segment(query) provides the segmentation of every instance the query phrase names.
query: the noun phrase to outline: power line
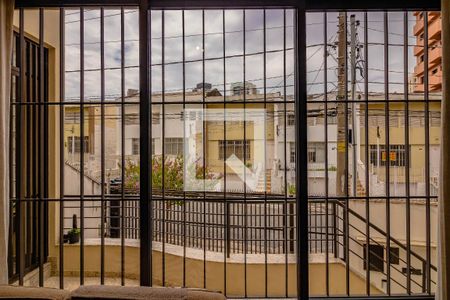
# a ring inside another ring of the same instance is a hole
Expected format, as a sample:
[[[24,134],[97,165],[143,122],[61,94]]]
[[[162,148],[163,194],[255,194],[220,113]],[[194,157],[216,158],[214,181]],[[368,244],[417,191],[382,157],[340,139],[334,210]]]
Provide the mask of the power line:
[[[93,20],[97,19],[101,19],[101,17],[91,17],[93,18],[88,18],[83,20],[84,22]],[[118,13],[116,14],[104,15],[104,18],[116,16],[120,16],[121,14],[122,13]],[[69,21],[65,22],[65,24],[69,24],[76,23],[80,22],[82,20],[72,20],[74,21]],[[138,10],[133,10],[131,11],[125,11],[124,14],[138,13]],[[92,10],[91,10],[89,11],[94,11]],[[99,10],[98,10],[99,12],[101,11]],[[74,14],[76,14],[75,12]]]
[[[261,55],[265,53],[269,53],[270,54],[282,52],[285,51],[282,49],[278,49],[280,50],[274,50],[263,52],[265,51],[256,52],[252,53],[242,54],[229,55],[224,57],[222,56],[207,58],[202,58],[190,60],[180,61],[165,62],[164,66],[180,64],[184,63],[186,64],[205,61],[211,61],[224,59],[237,58],[242,57],[245,55],[246,57],[253,56]],[[79,68],[74,70],[69,70],[65,72],[67,73],[80,72]],[[163,64],[164,63],[156,63],[151,65],[152,67],[157,66],[162,66]],[[133,65],[135,66],[128,66],[124,68],[136,68],[140,66],[136,65]],[[91,71],[101,71],[101,67],[96,69],[88,69]],[[287,48],[284,50],[289,51],[295,49],[293,48]],[[120,67],[110,67],[113,68],[119,68],[120,70]]]

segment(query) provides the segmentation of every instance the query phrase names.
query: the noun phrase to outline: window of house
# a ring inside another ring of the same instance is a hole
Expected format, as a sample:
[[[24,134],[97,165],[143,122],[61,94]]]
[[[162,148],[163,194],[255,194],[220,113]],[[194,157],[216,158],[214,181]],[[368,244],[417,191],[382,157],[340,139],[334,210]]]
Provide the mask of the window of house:
[[[139,155],[140,147],[139,142],[139,138],[132,138],[132,155]]]
[[[390,250],[390,264],[393,264],[398,265],[400,262],[400,255],[399,248],[397,247],[392,247],[391,245]]]
[[[288,114],[287,117],[287,125],[290,126],[295,126],[295,114]]]
[[[384,272],[384,247],[381,245],[376,245],[370,244],[369,247],[369,270],[371,271]],[[367,246],[365,243],[364,248],[364,262],[365,260],[364,266],[364,270],[368,269],[367,268],[366,262],[367,258],[367,254],[366,250]]]
[[[152,113],[152,123],[153,125],[157,125],[160,124],[160,113],[158,112],[154,113]]]
[[[323,143],[309,143],[308,146],[308,163],[323,163],[325,160],[325,144]]]
[[[328,119],[328,125],[336,125],[337,123],[337,117],[335,116],[329,116]]]
[[[290,142],[289,145],[290,161],[291,163],[295,163],[296,156],[295,147],[295,142]]]
[[[410,270],[410,275],[422,275],[422,271],[423,270],[419,269],[413,267],[410,267],[409,272]],[[406,275],[408,272],[408,268],[404,267],[402,269],[402,273]]]
[[[418,128],[426,126],[425,125],[425,117],[423,113],[413,113],[415,114],[410,114],[409,126],[414,128]]]
[[[250,150],[250,141],[246,140],[244,143],[244,140],[220,140],[219,143],[219,157],[220,161],[225,159],[225,155],[226,153],[226,158],[229,158],[232,154],[236,155],[238,159],[243,160],[244,160],[244,151],[245,153],[245,160],[247,161],[251,159]]]
[[[370,163],[376,166],[385,166],[388,159],[388,154],[385,150],[387,146],[382,144],[380,145],[370,145]],[[406,165],[406,156],[405,145],[389,145],[390,147],[389,155],[390,165],[393,166],[398,166],[402,167]]]
[[[138,113],[130,113],[125,115],[125,125],[139,125],[139,117]]]
[[[369,271],[384,272],[385,258],[385,248],[383,245],[373,244],[369,244]],[[398,265],[400,263],[399,252],[399,247],[390,247],[390,256],[389,258],[390,264]],[[364,248],[364,261],[368,260],[367,259],[367,254],[366,252],[367,246],[365,243]],[[366,270],[366,262],[364,262],[364,270]]]
[[[183,155],[184,149],[184,145],[183,138],[165,138],[164,141],[165,141],[165,145],[164,154],[167,155],[174,155],[179,156]]]
[[[385,116],[381,115],[372,115],[374,116],[369,116],[369,126],[374,127],[378,127],[376,126],[383,127],[384,127],[385,121]]]
[[[78,111],[70,111],[66,110],[64,116],[64,122],[67,124],[79,124],[80,122],[80,112]]]
[[[80,140],[81,142],[81,137],[77,136],[69,136],[67,141],[68,145],[68,152],[71,153],[80,153],[81,151],[81,145]],[[89,145],[89,136],[84,136],[84,146],[83,144],[84,153],[88,153],[90,152]]]
[[[433,127],[440,127],[441,119],[441,113],[438,111],[434,111],[436,112],[430,112],[430,126]]]
[[[397,113],[394,113],[389,115],[389,127],[399,127],[399,117]]]

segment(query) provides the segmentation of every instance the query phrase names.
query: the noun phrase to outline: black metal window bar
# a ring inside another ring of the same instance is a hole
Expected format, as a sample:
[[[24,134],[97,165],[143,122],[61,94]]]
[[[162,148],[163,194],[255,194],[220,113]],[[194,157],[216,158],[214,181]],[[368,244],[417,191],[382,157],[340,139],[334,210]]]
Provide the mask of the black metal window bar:
[[[318,3],[309,7],[283,4],[280,8],[265,8],[247,4],[219,7],[186,7],[196,9],[174,10],[176,3],[159,4],[140,0],[139,6],[44,8],[32,10],[33,3],[19,1],[15,68],[17,89],[12,98],[11,164],[13,188],[10,263],[10,278],[24,284],[30,267],[38,266],[40,287],[45,284],[45,268],[50,262],[63,289],[74,273],[81,284],[89,284],[94,276],[101,284],[118,275],[121,286],[138,277],[141,285],[200,287],[220,291],[229,297],[386,296],[433,296],[436,284],[434,214],[437,190],[432,152],[439,146],[435,138],[440,94],[429,91],[438,73],[427,69],[437,59],[427,40],[434,41],[438,12],[411,11],[393,12],[321,12],[334,5]],[[184,126],[193,110],[195,120],[203,120],[196,142],[199,146],[195,172],[196,179],[216,178],[221,184],[218,190],[185,191],[179,140],[186,144]],[[240,143],[239,156],[247,169],[260,174],[253,186],[247,180],[252,173],[244,172],[240,182],[223,158],[228,157],[229,142]],[[264,151],[256,146],[250,113],[254,108],[264,109]],[[38,235],[33,265],[26,262],[25,226]],[[37,47],[24,37],[31,34],[24,22],[34,14],[38,25]],[[416,242],[415,224],[422,224],[423,247]],[[220,111],[221,120],[206,121],[207,110]],[[23,180],[31,167],[37,192],[27,190],[34,184]],[[263,169],[258,171],[251,158],[262,153]],[[244,121],[236,122],[230,112],[238,108],[243,112]],[[39,217],[30,225],[24,220],[34,208]],[[355,9],[393,8],[385,3]],[[30,81],[40,97],[28,95]],[[35,70],[27,70],[31,58]],[[424,8],[414,4],[403,9]],[[308,281],[308,268],[314,281]],[[32,46],[35,56],[27,55]]]

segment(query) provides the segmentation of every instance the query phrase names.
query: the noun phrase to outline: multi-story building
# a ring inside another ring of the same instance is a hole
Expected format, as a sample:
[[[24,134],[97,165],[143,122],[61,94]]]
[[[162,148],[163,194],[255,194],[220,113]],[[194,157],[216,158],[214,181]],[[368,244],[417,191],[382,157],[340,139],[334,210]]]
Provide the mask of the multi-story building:
[[[414,79],[413,92],[424,92],[425,51],[425,46],[424,42],[425,34],[425,29],[427,26],[428,32],[428,88],[429,92],[438,92],[442,90],[442,49],[441,32],[442,28],[441,21],[441,16],[439,12],[428,12],[427,25],[425,26],[424,12],[415,12],[416,22],[413,31],[416,41],[414,48],[414,55],[416,58],[416,65],[414,69]]]

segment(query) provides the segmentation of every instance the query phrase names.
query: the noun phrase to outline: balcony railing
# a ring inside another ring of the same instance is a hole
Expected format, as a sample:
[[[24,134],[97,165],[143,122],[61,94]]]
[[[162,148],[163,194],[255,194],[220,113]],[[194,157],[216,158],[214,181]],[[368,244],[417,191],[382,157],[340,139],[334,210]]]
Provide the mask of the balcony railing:
[[[280,195],[273,195],[266,199],[260,194],[252,194],[243,199],[241,193],[230,193],[225,200],[220,200],[221,193],[191,193],[187,195],[176,191],[166,191],[164,202],[161,198],[162,194],[154,191],[153,224],[153,240],[163,245],[169,245],[221,254],[230,257],[241,254],[256,255],[294,255],[296,251],[296,233],[295,198],[281,199]],[[338,259],[344,265],[348,265],[351,271],[358,273],[370,268],[371,272],[383,278],[387,278],[387,266],[386,243],[399,251],[391,253],[390,260],[399,262],[390,264],[390,277],[397,290],[407,290],[408,284],[413,292],[425,293],[429,283],[433,291],[436,287],[437,269],[420,254],[409,248],[404,243],[395,238],[354,210],[350,208],[342,201],[334,199],[322,200],[310,199],[308,207],[308,229],[309,251],[310,255],[321,254]],[[105,219],[106,237],[126,240],[139,239],[139,209],[137,200],[122,200],[110,200],[106,210],[110,213]],[[367,244],[382,247],[384,254],[382,255],[366,248]],[[368,227],[370,235],[365,234]],[[427,279],[429,273],[431,278]]]

